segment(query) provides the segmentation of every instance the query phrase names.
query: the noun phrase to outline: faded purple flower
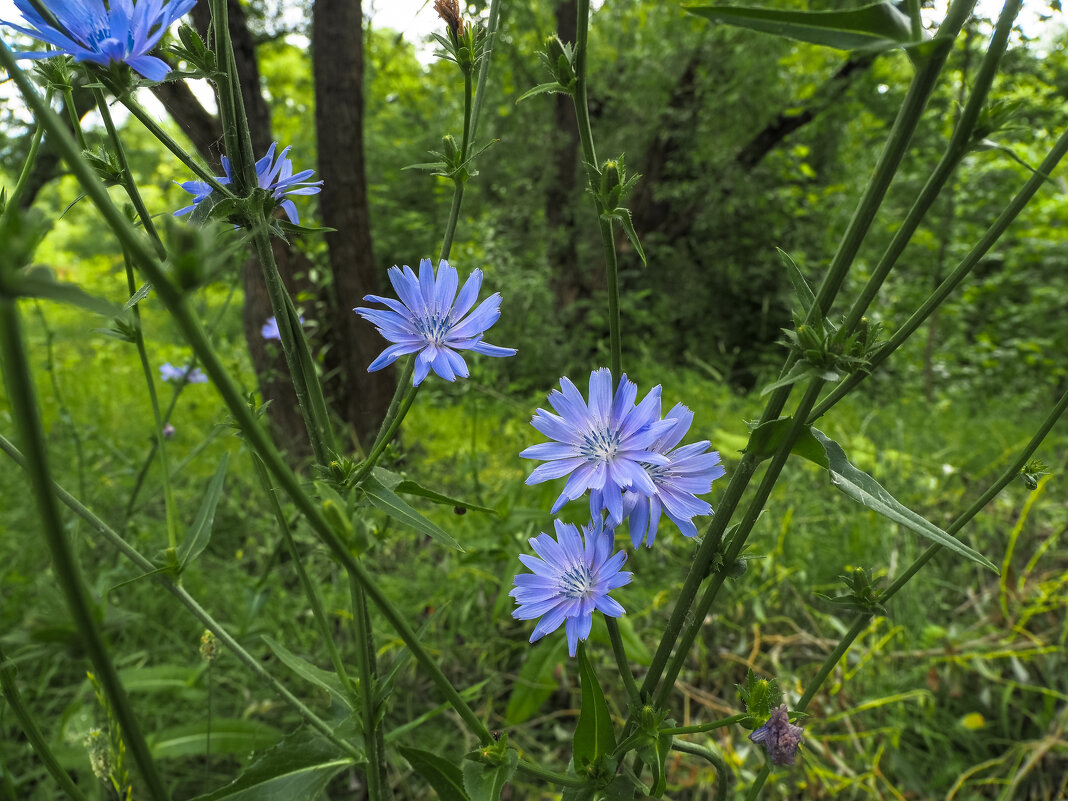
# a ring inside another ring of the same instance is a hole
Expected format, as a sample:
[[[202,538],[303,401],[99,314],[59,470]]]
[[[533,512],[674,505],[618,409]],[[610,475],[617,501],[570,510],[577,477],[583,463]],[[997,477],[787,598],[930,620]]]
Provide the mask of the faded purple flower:
[[[176,432],[175,428],[172,424],[168,422],[163,425],[162,429],[162,433],[165,439],[172,439]]]
[[[540,617],[529,640],[534,642],[564,624],[570,656],[575,657],[578,640],[586,640],[591,630],[593,611],[598,610],[610,617],[618,617],[625,613],[624,608],[608,595],[610,591],[631,582],[632,573],[619,571],[627,558],[623,550],[612,554],[614,534],[611,530],[603,531],[599,516],[580,532],[576,526],[555,520],[556,539],[544,533],[528,541],[538,556],[520,554],[519,559],[533,572],[516,575],[510,594],[518,605],[512,616],[523,621]]]
[[[272,315],[261,328],[261,334],[264,339],[269,340],[281,340],[276,317]],[[305,318],[300,315],[299,321],[302,326],[305,324]]]
[[[766,724],[753,732],[748,736],[752,742],[764,745],[771,764],[776,765],[793,765],[797,751],[804,733],[803,728],[789,723],[788,707],[784,704],[773,710]]]

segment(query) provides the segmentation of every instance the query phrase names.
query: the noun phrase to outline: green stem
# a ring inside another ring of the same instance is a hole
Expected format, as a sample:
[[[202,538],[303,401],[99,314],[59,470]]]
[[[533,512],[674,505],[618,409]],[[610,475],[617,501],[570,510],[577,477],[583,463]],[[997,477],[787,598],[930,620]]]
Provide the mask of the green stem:
[[[328,465],[337,448],[326,403],[313,358],[292,300],[284,285],[275,260],[265,217],[261,213],[252,230],[252,237],[261,266],[269,299],[275,316],[284,354],[315,458],[320,465]]]
[[[418,393],[419,387],[410,385],[409,381],[414,367],[415,357],[413,356],[401,377],[403,383],[398,385],[398,396],[401,386],[405,391],[402,399],[395,408],[392,402],[387,413],[387,417],[370,453],[360,467],[353,480],[353,485],[359,485],[371,472],[385,450],[397,434],[404,419],[413,404]]]
[[[755,801],[759,796],[761,791],[771,772],[771,762],[766,760],[763,765],[760,772],[751,786],[746,797],[747,801]]]
[[[350,576],[349,581],[353,608],[357,666],[360,684],[360,710],[368,765],[365,774],[368,781],[368,801],[381,801],[384,796],[383,790],[385,771],[384,755],[380,750],[380,742],[377,720],[375,698],[377,687],[375,657],[370,617],[365,594],[357,582]]]
[[[1008,0],[1001,13],[988,50],[979,68],[967,102],[958,120],[946,150],[925,184],[861,292],[852,305],[840,329],[847,334],[854,330],[890,272],[905,249],[919,225],[949,179],[969,150],[972,134],[1005,50],[1013,24],[1022,4],[1022,0]]]
[[[240,81],[233,55],[228,20],[227,0],[209,0],[209,4],[214,35],[214,50],[223,70],[215,75],[220,120],[223,132],[225,149],[234,171],[234,181],[239,194],[246,195],[257,186],[254,163],[255,159],[251,150],[250,137],[240,87]]]
[[[816,378],[811,382],[796,411],[782,446],[774,455],[753,498],[750,502],[723,558],[723,567],[713,575],[701,598],[691,619],[679,636],[675,652],[666,669],[665,674],[654,696],[654,706],[661,708],[665,707],[676,680],[721,586],[727,575],[727,571],[739,556],[790,454],[792,448],[804,428],[804,421],[819,395],[824,382]]]
[[[0,218],[0,229],[2,229],[4,220],[9,213],[13,214],[18,205],[25,190],[36,163],[44,133],[44,127],[42,123],[38,122],[31,140],[27,156],[14,188],[6,200],[6,205]],[[48,90],[45,97],[45,103],[50,105],[52,97],[52,90]]]
[[[45,737],[37,725],[32,715],[23,702],[15,680],[16,670],[15,663],[8,659],[0,648],[0,688],[28,740],[48,771],[69,797],[78,801],[87,801],[86,797],[77,786],[52,752]],[[0,768],[7,777],[7,769]]]
[[[77,142],[83,153],[87,148],[83,132],[81,129],[80,120],[74,100],[72,87],[68,84],[64,89],[64,106]]]
[[[56,502],[47,460],[44,436],[39,417],[30,368],[26,355],[18,310],[14,299],[0,296],[0,345],[11,406],[25,445],[27,470],[52,558],[56,581],[64,594],[75,625],[97,674],[110,699],[133,756],[139,766],[150,796],[158,801],[166,801],[169,796],[159,775],[114,666],[110,659],[91,609],[92,603],[78,567],[72,555]],[[6,56],[8,52],[5,45],[0,48]]]
[[[139,494],[158,449],[158,439],[153,437],[148,453],[138,473],[123,515],[123,528],[133,513]],[[209,328],[209,336],[213,337],[221,324],[237,289],[237,283],[232,283],[226,298]],[[180,396],[187,385],[186,380],[177,383],[173,390],[167,409],[162,416],[164,426],[169,422]],[[190,371],[197,365],[195,354],[187,366]],[[84,491],[80,494],[85,497]]]
[[[452,247],[455,230],[457,225],[464,192],[464,181],[457,179],[455,181],[454,191],[442,246],[439,257],[439,261],[448,259]]]
[[[99,112],[104,122],[107,133],[112,142],[119,162],[122,184],[145,230],[150,236],[156,247],[157,255],[162,259],[166,258],[166,250],[158,233],[155,228],[150,214],[138,189],[123,146],[112,118],[105,95],[101,89],[94,90]]]
[[[974,4],[974,0],[953,0],[939,33],[951,40],[932,53],[914,77],[907,96],[890,133],[878,163],[836,252],[830,268],[819,288],[811,315],[815,316],[817,307],[825,316],[837,294],[883,199],[947,57],[951,45]],[[720,539],[758,464],[757,460],[746,453],[729,482],[718,511],[707,531],[682,588],[642,686],[643,693],[649,695],[654,691],[700,586],[719,548]],[[758,423],[765,423],[778,417],[791,391],[791,387],[787,386],[773,392]],[[793,359],[788,357],[784,374]]]
[[[618,623],[615,618],[604,616],[615,660],[633,709],[639,709],[642,704],[641,697],[628,662]]]
[[[477,130],[485,93],[484,91],[488,79],[489,67],[499,21],[500,0],[491,0],[486,32],[486,40],[484,45],[483,54],[480,65],[474,105],[471,117],[472,138]]]
[[[250,447],[254,448],[276,480],[307,519],[312,529],[347,570],[353,574],[442,694],[484,745],[492,741],[488,729],[462,698],[408,624],[333,529],[320,508],[303,490],[300,480],[289,468],[247,405],[239,387],[229,375],[195,315],[189,310],[182,292],[169,278],[163,266],[112,202],[106,190],[97,179],[54,113],[42,103],[41,98],[5,43],[0,40],[0,60],[17,86],[27,104],[45,124],[57,147],[85,192],[124,246],[129,249],[156,290],[159,298],[172,314],[176,324],[201,360],[208,375],[244,434]]]
[[[160,459],[165,504],[165,515],[169,549],[176,549],[178,525],[176,508],[171,481],[169,460],[163,432],[163,421],[151,366],[144,341],[139,310],[136,304],[132,309],[134,320],[135,343],[149,395],[155,426],[154,432]],[[137,288],[129,255],[124,252],[124,263],[129,291],[132,296]]]
[[[58,499],[83,520],[107,542],[141,570],[177,598],[204,627],[213,632],[220,641],[235,654],[240,661],[298,711],[306,721],[333,743],[356,759],[362,758],[361,754],[343,740],[335,736],[331,727],[311,711],[307,706],[288,691],[283,684],[264,668],[260,660],[250,654],[180,585],[176,584],[168,575],[160,571],[152,562],[131,546],[111,527],[57,483],[53,482],[53,487]],[[18,449],[0,434],[0,448],[19,466],[26,470],[26,460]]]
[[[212,173],[199,163],[161,127],[155,119],[128,94],[118,95],[114,86],[108,84],[109,88],[116,94],[119,100],[136,119],[160,142],[202,181],[208,184],[213,190],[221,193],[224,197],[231,198],[235,197],[232,187],[220,183]]]
[[[348,694],[355,703],[356,691],[347,672],[336,643],[318,591],[308,575],[299,551],[293,538],[288,521],[272,486],[263,462],[254,452],[250,456],[258,482],[266,495],[277,524],[282,533],[285,544],[291,555],[294,566],[324,643],[327,649],[333,666]]]
[[[165,503],[165,515],[169,549],[177,549],[177,511],[170,479],[169,464],[163,431],[163,422],[151,364],[145,346],[139,304],[132,306],[135,342],[147,387],[154,418],[156,443],[159,450]],[[105,96],[100,89],[95,89],[95,95],[99,111],[116,152],[120,167],[122,184],[143,226],[155,246],[158,258],[166,258],[166,250],[154,226],[150,215],[137,188],[122,144],[110,113]],[[129,258],[124,253],[124,263],[129,297],[136,292],[137,286]]]
[[[1047,181],[1068,149],[1068,129],[1061,135],[1047,156],[974,247],[926,300],[873,356],[868,370],[854,373],[838,385],[813,411],[810,422],[814,421],[824,414],[880,365],[918,329],[927,318],[964,279],[986,254],[1028,203],[1041,186]]]
[[[716,768],[716,776],[715,797],[716,801],[726,801],[729,772],[725,760],[711,748],[690,742],[677,740],[672,742],[671,749],[675,750],[704,758]]]
[[[659,733],[667,735],[679,735],[703,733],[738,723],[749,717],[748,713],[742,713],[731,716],[706,723],[666,729],[662,729]]]
[[[517,770],[528,777],[548,782],[565,787],[584,787],[587,783],[587,779],[555,772],[528,761],[520,759],[517,766]]]

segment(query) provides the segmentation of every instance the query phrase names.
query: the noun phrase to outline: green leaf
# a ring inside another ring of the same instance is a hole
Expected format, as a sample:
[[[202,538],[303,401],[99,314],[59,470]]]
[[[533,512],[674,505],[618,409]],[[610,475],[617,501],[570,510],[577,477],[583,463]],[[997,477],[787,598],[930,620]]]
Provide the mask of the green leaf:
[[[142,300],[144,300],[152,290],[152,286],[150,283],[146,282],[135,292],[123,306],[124,311],[130,309]]]
[[[427,781],[435,791],[441,801],[471,801],[464,789],[463,774],[459,767],[440,756],[431,752],[419,749],[400,746],[398,749],[415,771]]]
[[[282,732],[272,726],[255,720],[216,718],[211,721],[210,747],[212,755],[244,755],[251,751],[269,748],[279,741]],[[150,748],[153,758],[160,759],[196,756],[203,756],[207,750],[207,728],[204,721],[192,724],[177,726],[159,732],[150,738]]]
[[[498,510],[465,501],[422,486],[416,482],[391,471],[376,466],[371,473],[388,489],[398,493],[413,495],[424,498],[438,504],[499,515]]]
[[[752,431],[745,452],[754,454],[761,461],[774,455],[782,445],[793,422],[793,417],[784,417],[762,424]],[[791,449],[792,453],[815,463],[824,468],[829,468],[829,461],[824,447],[815,437],[810,427],[804,427]]]
[[[576,769],[580,772],[612,752],[615,746],[615,735],[607,704],[593,668],[586,654],[584,645],[580,645],[578,652],[578,661],[581,685],[581,709],[574,736],[573,755]]]
[[[229,452],[223,454],[216,471],[209,484],[196,517],[185,540],[179,550],[179,560],[180,570],[183,570],[204,551],[210,539],[216,508],[222,492],[229,461]]]
[[[562,85],[554,81],[555,82],[544,83],[536,86],[523,93],[515,102],[517,104],[527,98],[547,93],[559,93],[570,94]]]
[[[565,659],[566,649],[566,639],[557,637],[529,648],[527,658],[521,668],[506,707],[505,718],[510,725],[516,725],[524,722],[535,715],[545,702],[559,686],[555,679],[556,667]]]
[[[35,267],[18,275],[12,282],[11,291],[18,296],[39,298],[76,306],[107,317],[115,317],[120,310],[111,302],[91,295],[75,284],[56,280],[51,270],[44,267]]]
[[[997,567],[988,559],[901,504],[870,476],[857,468],[849,462],[841,446],[813,427],[812,433],[825,449],[831,481],[837,488],[862,505],[959,554],[997,573]]]
[[[199,796],[191,801],[315,801],[319,799],[332,778],[343,769],[355,763],[351,758],[341,756],[334,746],[316,735],[302,730],[286,738],[271,750],[265,753],[231,784],[205,795]]]
[[[722,6],[692,6],[685,9],[690,12],[717,22],[824,46],[851,51],[881,51],[914,43],[909,19],[891,3],[878,3],[851,10],[839,11],[797,11],[780,9]]]
[[[499,765],[492,765],[475,761],[465,761],[463,772],[464,787],[472,801],[499,801],[501,792],[503,788],[515,773],[518,762],[518,752],[510,748],[505,751],[505,761]]]
[[[764,387],[761,391],[761,397],[768,394],[777,389],[797,383],[812,378],[824,376],[824,372],[803,360],[795,362],[790,371],[783,377]],[[837,379],[825,378],[825,380],[835,380]]]
[[[622,207],[618,207],[608,216],[617,221],[618,221],[644,264],[647,264],[646,256],[633,226],[632,216],[629,209]]]
[[[789,254],[780,248],[776,248],[785,268],[801,307],[803,313],[806,317],[815,302],[815,296],[806,279]]]
[[[354,705],[349,698],[339,677],[333,672],[321,669],[293,653],[280,643],[267,635],[263,635],[262,639],[283,664],[299,676],[324,690],[349,709],[354,709]]]
[[[450,535],[438,526],[421,515],[394,492],[381,483],[372,473],[367,476],[360,486],[373,506],[382,511],[392,518],[424,534],[437,542],[459,551],[465,550]]]

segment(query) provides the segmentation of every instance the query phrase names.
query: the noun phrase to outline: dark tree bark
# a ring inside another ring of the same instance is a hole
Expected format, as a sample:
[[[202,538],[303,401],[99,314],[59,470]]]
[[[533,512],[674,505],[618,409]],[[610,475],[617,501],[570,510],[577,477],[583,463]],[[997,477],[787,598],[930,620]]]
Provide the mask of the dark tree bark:
[[[312,23],[312,48],[319,168],[325,180],[320,198],[324,225],[338,230],[326,235],[333,283],[332,324],[327,329],[327,371],[335,377],[328,389],[363,444],[369,444],[388,407],[396,384],[395,369],[368,373],[367,367],[384,347],[382,339],[370,324],[357,317],[351,310],[362,303],[363,295],[379,292],[380,280],[372,246],[364,160],[363,129],[363,20],[360,0],[315,0]]]
[[[555,149],[550,181],[546,191],[546,217],[549,231],[548,255],[552,273],[552,289],[561,309],[568,308],[580,297],[588,297],[590,293],[589,277],[579,263],[576,238],[575,193],[579,172],[578,156],[580,144],[573,102],[570,96],[556,93],[554,104],[554,137]],[[577,3],[573,0],[560,0],[556,6],[557,33],[562,42],[573,43],[576,37],[577,17]]]

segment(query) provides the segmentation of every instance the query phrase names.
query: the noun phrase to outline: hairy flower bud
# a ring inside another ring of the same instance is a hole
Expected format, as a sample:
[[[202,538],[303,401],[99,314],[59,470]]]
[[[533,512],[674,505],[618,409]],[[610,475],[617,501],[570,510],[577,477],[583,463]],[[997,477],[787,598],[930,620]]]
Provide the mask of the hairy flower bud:
[[[200,654],[202,659],[209,664],[217,658],[219,653],[219,648],[217,640],[213,632],[209,630],[205,630],[202,635],[200,641]]]

